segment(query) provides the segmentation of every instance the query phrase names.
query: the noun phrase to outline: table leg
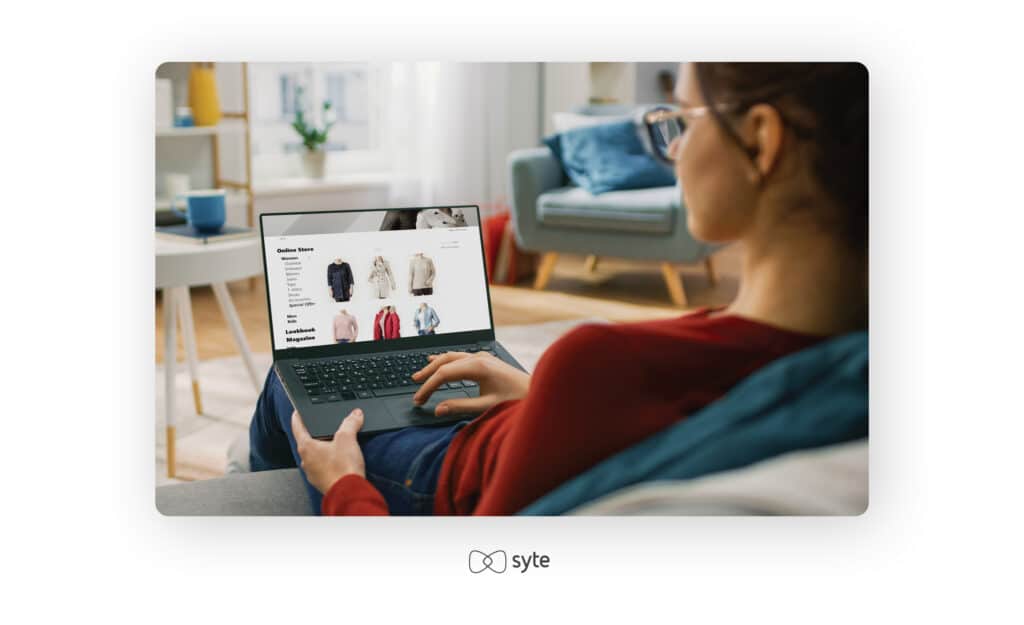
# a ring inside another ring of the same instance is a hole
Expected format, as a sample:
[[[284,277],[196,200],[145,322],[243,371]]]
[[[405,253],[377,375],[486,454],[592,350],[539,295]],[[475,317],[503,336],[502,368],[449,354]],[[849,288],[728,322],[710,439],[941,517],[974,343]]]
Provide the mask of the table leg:
[[[167,476],[172,479],[175,475],[175,384],[177,348],[176,331],[176,288],[163,288],[163,301],[165,341],[164,357],[165,367],[165,407]]]
[[[199,383],[197,349],[194,324],[192,312],[189,287],[178,287],[177,301],[179,316],[191,380],[194,403],[197,414],[203,414]]]
[[[225,282],[211,284],[213,291],[235,339],[252,382],[256,390],[260,391],[260,380],[253,361],[252,355],[248,346],[241,323]]]

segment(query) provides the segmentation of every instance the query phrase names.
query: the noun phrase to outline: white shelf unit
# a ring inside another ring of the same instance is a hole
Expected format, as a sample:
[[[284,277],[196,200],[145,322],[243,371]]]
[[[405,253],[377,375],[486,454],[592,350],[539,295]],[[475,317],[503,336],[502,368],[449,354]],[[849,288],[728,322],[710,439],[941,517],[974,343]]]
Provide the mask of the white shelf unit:
[[[248,67],[246,63],[239,63],[240,79],[229,80],[218,74],[218,94],[223,101],[228,98],[235,99],[238,110],[223,110],[221,122],[213,126],[175,127],[159,127],[155,128],[156,146],[156,168],[157,182],[155,210],[166,210],[170,205],[162,185],[162,174],[170,172],[189,173],[193,188],[223,188],[229,192],[229,206],[238,204],[237,194],[243,194],[245,205],[245,225],[252,228],[255,219],[251,148]],[[156,76],[170,78],[175,86],[176,105],[184,105],[190,63],[165,63],[158,68]],[[240,175],[234,178],[223,175],[222,164],[225,152],[231,152]],[[222,145],[222,138],[241,145],[240,149],[231,150],[230,141]],[[227,93],[225,86],[234,87],[230,91],[238,93]],[[226,64],[219,64],[218,70]]]
[[[216,134],[243,133],[246,131],[246,125],[242,123],[223,123],[213,126],[175,127],[156,127],[156,137],[162,138],[205,136],[211,136]]]

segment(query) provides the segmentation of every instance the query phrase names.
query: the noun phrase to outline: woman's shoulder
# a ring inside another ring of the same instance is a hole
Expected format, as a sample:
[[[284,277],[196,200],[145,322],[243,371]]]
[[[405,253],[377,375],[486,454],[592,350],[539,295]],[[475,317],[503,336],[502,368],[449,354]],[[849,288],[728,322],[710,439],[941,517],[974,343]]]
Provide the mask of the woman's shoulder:
[[[566,333],[562,338],[575,342],[598,341],[618,341],[643,339],[647,337],[676,337],[683,338],[703,328],[721,325],[720,318],[716,319],[711,317],[715,309],[701,308],[681,315],[649,320],[621,322],[585,322]]]
[[[583,358],[597,358],[605,353],[618,358],[635,356],[645,352],[665,353],[672,352],[679,354],[689,347],[750,351],[788,351],[815,342],[815,337],[795,333],[730,314],[722,314],[721,309],[701,308],[685,314],[659,319],[630,322],[610,323],[588,322],[576,327],[557,340],[549,349]]]

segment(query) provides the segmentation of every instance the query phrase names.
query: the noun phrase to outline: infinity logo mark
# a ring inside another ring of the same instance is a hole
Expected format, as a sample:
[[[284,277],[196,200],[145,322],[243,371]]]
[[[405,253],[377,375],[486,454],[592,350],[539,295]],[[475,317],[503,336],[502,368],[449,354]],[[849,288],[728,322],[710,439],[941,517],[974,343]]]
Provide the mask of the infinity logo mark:
[[[504,573],[507,567],[507,556],[505,551],[501,550],[496,550],[489,554],[476,550],[471,550],[469,554],[469,568],[472,573],[480,573],[486,570],[490,570],[496,573]]]

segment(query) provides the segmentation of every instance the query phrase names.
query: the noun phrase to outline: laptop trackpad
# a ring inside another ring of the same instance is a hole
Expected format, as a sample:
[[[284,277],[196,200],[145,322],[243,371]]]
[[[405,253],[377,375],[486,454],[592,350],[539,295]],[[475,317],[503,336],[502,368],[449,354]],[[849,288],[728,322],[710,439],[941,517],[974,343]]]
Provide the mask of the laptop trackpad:
[[[415,406],[412,401],[412,395],[397,397],[385,400],[385,405],[397,423],[402,426],[409,425],[433,425],[443,422],[434,413],[437,404],[445,400],[453,398],[465,398],[471,396],[463,390],[445,390],[434,392],[427,402],[419,406]],[[442,418],[446,421],[451,418],[449,414]]]

